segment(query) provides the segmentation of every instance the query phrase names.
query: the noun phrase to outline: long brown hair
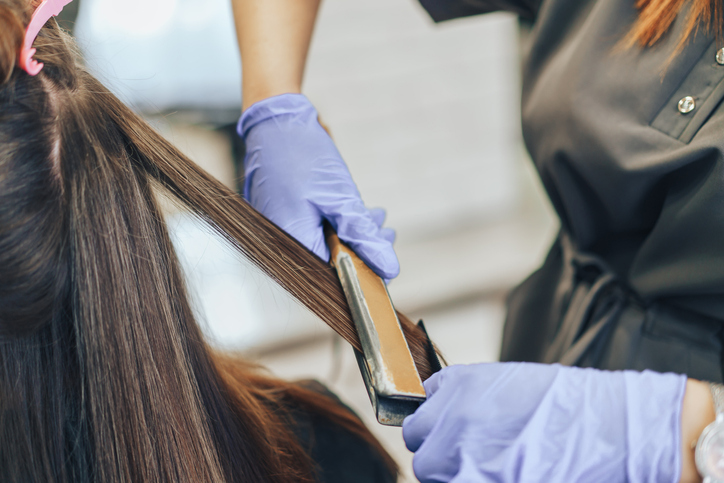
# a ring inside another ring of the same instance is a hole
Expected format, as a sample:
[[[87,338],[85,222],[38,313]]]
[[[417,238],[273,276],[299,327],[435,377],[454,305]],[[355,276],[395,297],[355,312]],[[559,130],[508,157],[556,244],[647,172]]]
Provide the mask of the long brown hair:
[[[0,0],[0,481],[90,482],[152,481],[157,482],[290,482],[314,480],[313,463],[291,429],[294,423],[286,408],[296,406],[325,417],[373,446],[391,469],[395,464],[359,421],[330,398],[266,376],[237,359],[213,353],[204,341],[188,303],[184,281],[153,191],[162,188],[206,221],[305,304],[353,341],[356,337],[338,283],[329,268],[190,161],[133,113],[88,73],[73,52],[71,41],[51,19],[36,41],[36,57],[46,67],[34,78],[16,67],[16,58],[30,14],[25,0]]]
[[[667,33],[678,16],[686,12],[684,20],[685,24],[683,28],[673,55],[681,51],[687,41],[695,35],[701,29],[708,31],[713,30],[718,40],[722,41],[722,31],[724,18],[722,0],[637,0],[636,4],[639,14],[633,26],[624,40],[624,46],[629,47],[637,44],[643,47],[649,47],[655,44]]]

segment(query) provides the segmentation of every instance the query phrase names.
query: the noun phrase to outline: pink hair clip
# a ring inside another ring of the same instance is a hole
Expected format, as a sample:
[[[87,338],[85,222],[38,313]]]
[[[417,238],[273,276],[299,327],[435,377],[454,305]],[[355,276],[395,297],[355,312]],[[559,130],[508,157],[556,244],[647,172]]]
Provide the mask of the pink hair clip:
[[[32,58],[36,51],[32,46],[40,31],[50,18],[59,14],[67,4],[73,0],[44,0],[35,11],[27,28],[22,49],[19,58],[19,66],[32,76],[37,75],[42,69],[44,64],[38,62]]]

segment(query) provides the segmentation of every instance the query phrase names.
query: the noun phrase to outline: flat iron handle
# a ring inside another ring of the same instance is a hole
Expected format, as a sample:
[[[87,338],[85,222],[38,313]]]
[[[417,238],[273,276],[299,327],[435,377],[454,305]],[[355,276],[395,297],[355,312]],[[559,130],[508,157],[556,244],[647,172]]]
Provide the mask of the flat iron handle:
[[[399,320],[383,279],[376,274],[346,245],[337,236],[331,226],[325,225],[325,232],[331,256],[330,263],[336,268],[358,332],[365,357],[369,365],[376,391],[382,396],[425,399],[425,391]]]

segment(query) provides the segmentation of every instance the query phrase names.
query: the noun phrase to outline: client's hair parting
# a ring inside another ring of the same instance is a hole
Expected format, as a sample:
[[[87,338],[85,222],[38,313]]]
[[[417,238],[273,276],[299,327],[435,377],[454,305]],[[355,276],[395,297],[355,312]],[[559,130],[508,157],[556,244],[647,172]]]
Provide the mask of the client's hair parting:
[[[181,271],[153,190],[161,187],[213,228],[300,301],[356,347],[360,346],[335,272],[175,149],[88,73],[72,50],[72,43],[52,19],[35,41],[36,59],[46,65],[39,75],[31,78],[14,64],[30,14],[26,0],[0,0],[0,479],[7,481],[90,482],[152,481],[157,482],[293,482],[314,480],[315,466],[293,432],[292,407],[327,420],[369,444],[389,468],[396,468],[393,460],[355,417],[328,396],[266,376],[242,361],[212,352],[204,340],[190,308]],[[406,333],[423,378],[428,374],[425,335],[403,317]]]

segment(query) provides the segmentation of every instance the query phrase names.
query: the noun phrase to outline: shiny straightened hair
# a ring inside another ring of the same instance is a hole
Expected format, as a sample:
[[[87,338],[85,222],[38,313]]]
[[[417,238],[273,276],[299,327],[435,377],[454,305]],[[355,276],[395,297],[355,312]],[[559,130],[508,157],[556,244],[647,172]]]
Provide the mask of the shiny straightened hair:
[[[391,469],[394,462],[355,417],[329,398],[258,373],[257,369],[235,358],[214,353],[205,343],[189,306],[184,280],[152,188],[159,186],[209,224],[304,303],[350,339],[356,337],[335,278],[326,266],[176,150],[89,74],[73,52],[71,41],[51,19],[36,41],[36,58],[46,65],[36,78],[17,68],[15,60],[30,13],[25,0],[0,0],[0,480],[6,482],[151,482],[293,482],[314,480],[313,463],[294,435],[288,407],[300,407],[340,425],[375,448]]]

